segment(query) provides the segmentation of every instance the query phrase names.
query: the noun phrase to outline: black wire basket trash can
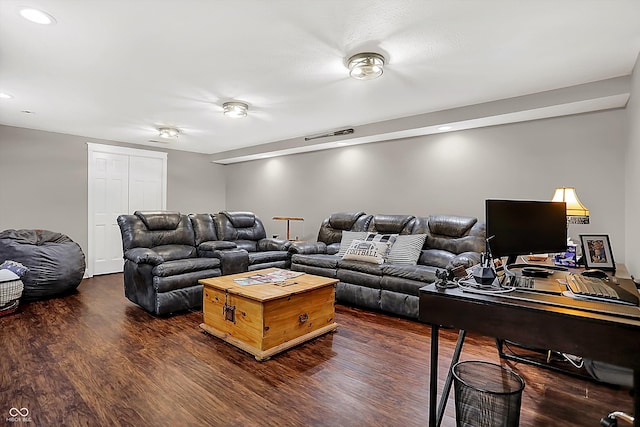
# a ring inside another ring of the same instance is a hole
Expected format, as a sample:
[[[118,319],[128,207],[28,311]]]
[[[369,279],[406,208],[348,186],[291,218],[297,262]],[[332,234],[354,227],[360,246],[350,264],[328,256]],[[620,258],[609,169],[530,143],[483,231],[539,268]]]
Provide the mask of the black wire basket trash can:
[[[454,380],[456,423],[457,427],[517,427],[519,423],[522,393],[526,384],[521,377],[512,371],[496,364],[479,361],[464,361],[456,364],[451,368]]]

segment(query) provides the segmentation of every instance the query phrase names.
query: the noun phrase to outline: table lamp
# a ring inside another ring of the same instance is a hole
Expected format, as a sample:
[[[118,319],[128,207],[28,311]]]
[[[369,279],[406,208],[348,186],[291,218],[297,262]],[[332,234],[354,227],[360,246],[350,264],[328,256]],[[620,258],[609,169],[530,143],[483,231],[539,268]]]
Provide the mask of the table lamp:
[[[557,187],[552,200],[554,202],[565,202],[566,204],[567,225],[572,224],[589,224],[589,211],[580,201],[576,193],[575,188],[571,187]]]

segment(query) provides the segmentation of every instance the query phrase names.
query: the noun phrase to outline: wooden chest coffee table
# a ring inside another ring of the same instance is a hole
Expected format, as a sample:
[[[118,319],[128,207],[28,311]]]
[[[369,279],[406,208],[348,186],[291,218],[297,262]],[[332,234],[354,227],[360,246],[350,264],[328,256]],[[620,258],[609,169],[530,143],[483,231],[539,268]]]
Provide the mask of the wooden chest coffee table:
[[[255,356],[258,361],[266,360],[273,355],[336,329],[339,325],[334,321],[335,311],[335,285],[338,280],[304,273],[277,283],[268,280],[273,277],[282,280],[281,274],[292,274],[297,273],[273,268],[200,280],[200,284],[204,285],[203,298],[204,322],[199,326],[205,331]],[[242,285],[237,282],[252,282],[252,277],[269,282],[257,284]]]

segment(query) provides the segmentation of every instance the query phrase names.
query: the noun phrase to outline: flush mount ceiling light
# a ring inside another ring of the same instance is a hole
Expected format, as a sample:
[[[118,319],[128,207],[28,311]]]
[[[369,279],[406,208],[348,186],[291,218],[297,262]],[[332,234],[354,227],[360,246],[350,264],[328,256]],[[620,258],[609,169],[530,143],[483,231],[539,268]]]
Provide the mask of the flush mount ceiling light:
[[[356,79],[363,80],[375,79],[383,74],[383,68],[385,61],[384,57],[382,55],[375,53],[368,52],[366,53],[360,53],[353,56],[348,60],[348,65],[350,76]]]
[[[31,22],[44,25],[51,25],[56,23],[55,18],[51,15],[41,10],[32,8],[22,8],[19,12],[21,16]]]
[[[164,139],[178,138],[180,132],[178,129],[174,128],[164,127],[165,128],[160,128],[158,129],[160,138],[166,138]]]
[[[239,118],[246,117],[249,107],[246,103],[234,101],[232,102],[225,102],[223,105],[224,116],[234,118]]]
[[[2,92],[0,92],[0,99],[9,99],[13,98],[10,94]]]

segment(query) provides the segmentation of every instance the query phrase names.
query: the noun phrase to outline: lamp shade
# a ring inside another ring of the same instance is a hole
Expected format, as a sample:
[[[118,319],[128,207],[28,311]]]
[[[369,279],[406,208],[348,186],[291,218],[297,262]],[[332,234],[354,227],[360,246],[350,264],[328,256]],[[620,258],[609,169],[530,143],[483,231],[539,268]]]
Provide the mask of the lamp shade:
[[[567,217],[579,217],[586,218],[586,222],[581,220],[580,223],[588,223],[589,211],[580,201],[576,193],[575,188],[571,187],[558,187],[555,191],[552,201],[557,202],[566,202],[566,211]]]

